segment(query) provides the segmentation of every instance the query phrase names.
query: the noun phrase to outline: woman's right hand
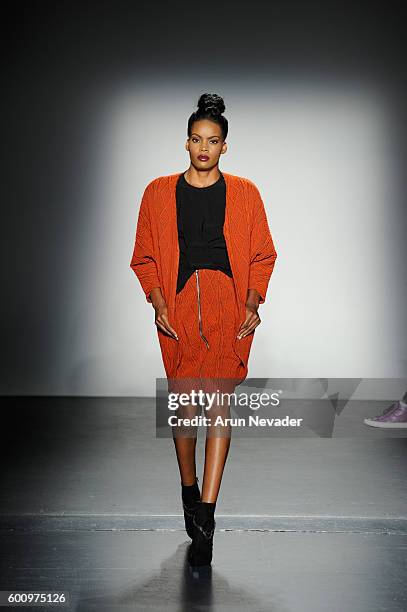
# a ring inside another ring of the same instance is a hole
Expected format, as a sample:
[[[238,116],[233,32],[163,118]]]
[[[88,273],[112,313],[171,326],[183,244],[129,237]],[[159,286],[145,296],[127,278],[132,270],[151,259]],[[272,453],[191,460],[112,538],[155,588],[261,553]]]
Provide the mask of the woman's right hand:
[[[176,332],[171,326],[168,319],[168,312],[167,305],[163,297],[160,288],[155,288],[157,289],[153,289],[150,295],[155,312],[155,323],[158,328],[166,334],[178,340],[178,337]]]
[[[169,323],[168,318],[168,313],[167,306],[164,302],[164,304],[157,307],[155,307],[155,323],[160,330],[174,338],[178,341],[178,337],[176,332]]]

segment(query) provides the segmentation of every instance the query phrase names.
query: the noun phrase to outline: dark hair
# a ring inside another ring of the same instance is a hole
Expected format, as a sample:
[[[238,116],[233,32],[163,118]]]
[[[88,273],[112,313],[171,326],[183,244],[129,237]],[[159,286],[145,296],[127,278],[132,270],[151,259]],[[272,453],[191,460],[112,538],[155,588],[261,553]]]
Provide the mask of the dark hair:
[[[216,94],[203,93],[198,100],[198,110],[192,113],[188,121],[188,127],[187,132],[189,137],[191,136],[192,126],[194,122],[203,119],[208,119],[220,125],[222,130],[223,138],[225,141],[228,133],[228,121],[222,114],[225,110],[224,99]]]

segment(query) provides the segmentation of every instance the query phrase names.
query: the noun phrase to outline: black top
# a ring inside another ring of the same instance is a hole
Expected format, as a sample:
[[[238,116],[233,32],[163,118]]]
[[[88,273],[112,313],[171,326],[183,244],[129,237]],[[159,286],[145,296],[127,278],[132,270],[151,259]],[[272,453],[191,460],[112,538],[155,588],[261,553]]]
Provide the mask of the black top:
[[[180,252],[179,257],[179,267],[177,285],[177,293],[179,293],[195,270],[205,268],[220,270],[232,278],[232,274],[223,229],[225,217],[226,195],[226,184],[222,173],[217,181],[210,186],[201,188],[189,184],[182,173],[177,181],[176,192],[178,235]]]

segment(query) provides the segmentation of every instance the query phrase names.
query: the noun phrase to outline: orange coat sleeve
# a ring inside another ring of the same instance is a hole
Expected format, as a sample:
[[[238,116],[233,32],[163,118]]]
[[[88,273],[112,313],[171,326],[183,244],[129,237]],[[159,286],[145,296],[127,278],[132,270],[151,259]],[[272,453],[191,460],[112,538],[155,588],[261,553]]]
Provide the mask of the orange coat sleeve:
[[[152,188],[150,183],[145,190],[141,202],[138,217],[134,247],[130,265],[137,277],[145,294],[147,301],[151,304],[150,294],[153,288],[162,287],[159,279],[156,261],[154,253],[153,242],[150,219],[150,203],[152,195]]]
[[[249,289],[255,289],[260,295],[259,303],[261,304],[265,302],[269,281],[272,274],[277,256],[270,230],[263,201],[256,186],[252,183],[250,197],[252,201],[253,208],[253,212],[250,242]]]

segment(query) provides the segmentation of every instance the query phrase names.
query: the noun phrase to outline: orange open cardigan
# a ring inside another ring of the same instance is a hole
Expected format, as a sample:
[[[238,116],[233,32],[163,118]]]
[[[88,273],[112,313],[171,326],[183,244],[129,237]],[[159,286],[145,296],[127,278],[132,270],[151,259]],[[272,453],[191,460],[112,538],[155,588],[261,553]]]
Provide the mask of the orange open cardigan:
[[[248,289],[256,289],[261,296],[260,303],[264,303],[270,278],[277,256],[270,231],[263,202],[255,184],[249,179],[222,172],[226,185],[226,196],[225,219],[223,230],[237,295],[237,306],[242,323],[246,317],[246,302]],[[160,287],[168,309],[168,316],[170,324],[174,321],[175,301],[178,272],[179,254],[176,197],[176,184],[181,172],[153,179],[145,189],[139,210],[134,247],[130,265],[138,278],[147,300],[151,304],[150,293],[153,288]],[[164,333],[157,326],[157,331],[167,378],[175,375],[178,362],[178,341]],[[235,342],[235,350],[246,366],[254,334],[254,332]]]

